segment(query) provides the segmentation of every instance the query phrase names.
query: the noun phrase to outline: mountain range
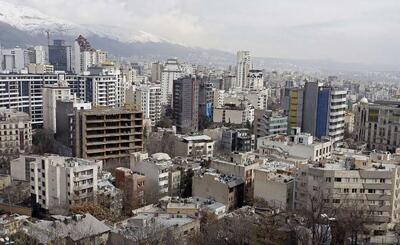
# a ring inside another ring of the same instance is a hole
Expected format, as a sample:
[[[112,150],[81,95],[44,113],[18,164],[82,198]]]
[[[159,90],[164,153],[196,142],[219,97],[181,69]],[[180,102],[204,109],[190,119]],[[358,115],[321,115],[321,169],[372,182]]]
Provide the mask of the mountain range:
[[[100,25],[82,25],[44,14],[38,10],[24,6],[19,6],[0,0],[0,46],[7,48],[11,48],[16,46],[47,45],[47,33],[49,33],[51,39],[64,39],[71,44],[76,37],[81,34],[87,38],[91,43],[93,47],[107,51],[112,55],[129,60],[147,61],[164,60],[168,58],[175,57],[181,60],[206,65],[225,66],[235,64],[235,56],[233,53],[212,49],[197,48],[175,43],[142,30],[133,31],[114,26]],[[257,57],[252,60],[256,67],[261,68],[284,70],[302,70],[327,73],[340,71],[345,72],[366,72],[384,70],[394,70],[394,67],[371,65],[342,63],[329,60],[314,60],[288,59]]]

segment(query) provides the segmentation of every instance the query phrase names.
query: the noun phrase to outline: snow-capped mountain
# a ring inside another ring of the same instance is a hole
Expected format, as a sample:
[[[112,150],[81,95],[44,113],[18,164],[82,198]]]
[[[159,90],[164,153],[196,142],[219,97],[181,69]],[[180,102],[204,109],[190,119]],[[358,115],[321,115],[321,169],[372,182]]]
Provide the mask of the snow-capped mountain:
[[[39,35],[43,34],[47,31],[50,31],[50,33],[76,36],[80,34],[87,36],[96,35],[109,38],[123,42],[167,42],[167,40],[142,30],[133,30],[119,27],[102,25],[97,25],[87,26],[81,25],[65,20],[44,14],[38,10],[24,6],[19,6],[0,0],[0,21],[8,24],[22,31],[27,31]]]

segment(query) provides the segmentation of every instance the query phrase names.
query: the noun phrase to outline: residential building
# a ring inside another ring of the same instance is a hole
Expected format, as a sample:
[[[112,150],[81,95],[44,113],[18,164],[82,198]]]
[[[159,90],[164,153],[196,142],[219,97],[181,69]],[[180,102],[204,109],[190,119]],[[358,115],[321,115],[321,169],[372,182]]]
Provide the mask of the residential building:
[[[192,186],[192,195],[197,197],[206,198],[210,198],[225,205],[228,210],[232,210],[242,206],[244,199],[244,180],[238,177],[219,174],[215,172],[208,171],[204,173],[197,174],[193,177]]]
[[[294,165],[289,163],[283,162],[272,161],[261,164],[259,168],[254,170],[254,199],[261,199],[267,201],[271,207],[280,208],[285,210],[289,209],[293,209],[294,201],[294,182],[295,175],[288,169],[295,169]]]
[[[151,126],[155,126],[157,122],[161,119],[161,86],[154,84],[150,85],[143,85],[136,88],[132,86],[126,90],[126,104],[134,104],[140,107],[143,112],[144,119],[149,119],[151,122]]]
[[[74,65],[73,69],[75,73],[79,74],[83,72],[88,71],[89,68],[93,66],[98,66],[103,64],[107,62],[107,55],[108,55],[106,51],[98,50],[94,49],[86,38],[81,35],[80,34],[76,40],[75,38],[74,45],[74,51],[73,49],[74,57]]]
[[[179,190],[173,190],[175,183],[171,185],[170,179],[170,175],[174,173],[174,182],[180,182],[180,177],[176,176],[178,171],[176,171],[173,167],[172,161],[168,154],[162,153],[158,153],[151,155],[151,157],[135,163],[132,170],[139,173],[143,174],[146,178],[145,190],[146,200],[147,203],[152,203],[158,201],[159,198],[167,195],[170,193],[175,193]]]
[[[237,61],[236,86],[238,88],[244,88],[248,87],[248,79],[249,71],[251,68],[251,63],[250,52],[248,51],[238,51],[237,54]]]
[[[388,230],[394,224],[399,222],[399,198],[397,194],[399,192],[399,188],[397,184],[399,180],[399,166],[392,164],[373,163],[369,161],[364,161],[358,162],[353,159],[346,159],[334,163],[326,164],[307,165],[300,169],[296,176],[295,199],[295,208],[304,210],[308,208],[313,196],[321,196],[326,204],[330,204],[335,206],[357,205],[360,209],[369,210],[367,225],[370,225],[374,232],[383,232]],[[352,199],[352,202],[347,201]]]
[[[11,176],[9,175],[0,174],[0,191],[2,191],[11,184]]]
[[[225,104],[221,107],[216,107],[214,108],[213,117],[213,122],[217,123],[230,124],[245,125],[249,122],[251,124],[254,120],[254,107],[246,101],[243,101],[242,103],[238,105],[234,104]]]
[[[319,161],[325,159],[331,158],[333,150],[333,141],[328,138],[322,138],[321,140],[315,139],[312,135],[304,133],[297,133],[288,136],[282,135],[273,135],[269,136],[261,137],[257,139],[257,149],[260,153],[265,154],[276,154],[274,153],[282,154],[286,156],[291,156],[306,159],[312,161]]]
[[[244,99],[248,100],[251,105],[256,109],[262,110],[266,110],[267,109],[268,95],[268,89],[265,89],[261,90],[253,90],[247,91],[242,94],[243,98]]]
[[[127,107],[115,108],[98,107],[90,110],[79,110],[75,111],[75,116],[73,122],[73,156],[104,161],[104,165],[106,169],[122,166],[129,166],[131,154],[135,152],[139,152],[143,150],[143,113],[134,106],[125,106]]]
[[[159,62],[155,62],[151,64],[151,82],[161,81],[161,73],[163,69],[163,65]]]
[[[247,80],[247,87],[245,88],[252,90],[260,90],[264,88],[264,82],[263,71],[261,70],[255,69],[251,69],[248,71]]]
[[[345,115],[344,119],[345,125],[345,133],[348,135],[352,135],[354,130],[354,122],[355,114],[352,112],[346,112]]]
[[[35,156],[27,156],[35,160],[30,161],[30,181],[32,198],[42,208],[48,210],[55,208],[65,208],[80,202],[96,201],[98,173],[102,168],[102,161],[89,160],[76,158],[63,157],[57,155]]]
[[[196,157],[209,158],[213,157],[214,146],[214,142],[209,136],[205,135],[196,135],[192,136],[182,135],[177,135],[175,139],[175,155],[184,157],[187,156]]]
[[[116,187],[120,189],[124,192],[124,208],[126,212],[130,214],[131,210],[139,208],[145,205],[144,193],[145,191],[145,181],[146,177],[141,174],[133,172],[130,168],[119,167],[115,169]]]
[[[199,83],[196,77],[185,77],[174,80],[173,85],[173,102],[172,107],[173,111],[173,115],[178,132],[183,133],[197,132],[199,124]]]
[[[266,110],[255,110],[255,119],[253,125],[255,137],[256,139],[261,137],[268,136],[276,134],[287,135],[288,123],[287,116],[284,116],[282,112],[269,110],[265,111]]]
[[[32,144],[32,128],[31,121],[29,115],[23,112],[19,112],[15,110],[9,109],[0,109],[0,156],[12,155],[13,154],[18,155],[19,153],[23,153],[31,148]]]
[[[37,240],[39,244],[89,244],[104,245],[108,244],[110,233],[110,228],[102,221],[100,221],[87,212],[86,214],[75,214],[71,216],[53,215],[50,220],[41,220],[34,222],[28,221],[24,223],[21,230],[29,237],[34,238],[31,240]]]
[[[57,110],[56,111],[56,136],[55,134],[56,139],[65,145],[71,147],[73,146],[73,127],[74,112],[81,110],[89,110],[92,108],[91,103],[80,102],[75,100],[56,100],[56,106]]]
[[[63,71],[68,72],[72,71],[72,51],[71,46],[67,45],[66,45],[64,40],[53,40],[53,45],[49,45],[48,48],[49,59],[49,63],[55,67],[53,68],[57,71]]]
[[[247,202],[253,200],[254,180],[254,173],[255,169],[259,168],[260,163],[257,159],[247,158],[243,161],[239,161],[233,156],[229,160],[231,161],[227,161],[220,159],[212,159],[210,166],[212,169],[216,169],[220,173],[224,174],[228,176],[235,176],[244,179],[244,192],[245,196],[244,197]],[[234,153],[231,155],[237,155]]]
[[[165,105],[168,104],[172,105],[173,84],[175,80],[183,76],[182,68],[176,59],[168,59],[164,66],[162,71],[161,74],[161,103]]]
[[[250,129],[245,128],[242,128],[238,129],[227,129],[223,131],[222,136],[222,147],[226,150],[230,152],[237,152],[235,151],[242,152],[246,152],[254,150],[255,143],[255,139]]]
[[[56,110],[57,101],[69,100],[73,100],[74,98],[68,85],[65,81],[58,81],[57,85],[48,86],[44,87],[42,92],[43,100],[43,128],[50,130],[51,133],[56,133],[57,129],[56,120],[56,116],[57,108]]]
[[[372,150],[380,150],[394,152],[400,145],[400,129],[399,125],[400,119],[400,103],[395,101],[376,101],[373,103],[368,103],[368,99],[364,98],[354,107],[354,130],[353,134],[356,141],[360,143],[366,143],[368,148]]]
[[[28,73],[31,74],[53,74],[54,72],[54,67],[53,65],[41,64],[31,64],[33,63],[29,64],[27,68],[28,68]]]
[[[122,82],[120,72],[101,70],[96,73],[92,73],[88,75],[83,75],[67,74],[60,72],[53,74],[0,74],[0,107],[19,110],[27,113],[31,116],[32,122],[32,126],[36,128],[42,126],[43,122],[43,87],[50,86],[56,84],[60,81],[66,81],[71,90],[71,94],[75,94],[78,100],[90,103],[94,105],[109,106],[119,106],[125,104],[125,95],[121,91]]]

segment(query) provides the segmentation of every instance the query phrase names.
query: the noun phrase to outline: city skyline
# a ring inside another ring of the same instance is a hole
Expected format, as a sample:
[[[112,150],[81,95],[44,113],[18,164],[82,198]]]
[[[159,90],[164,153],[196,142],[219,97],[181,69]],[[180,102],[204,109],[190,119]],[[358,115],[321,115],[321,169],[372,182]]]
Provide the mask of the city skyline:
[[[311,0],[293,1],[254,1],[245,3],[238,1],[184,1],[174,0],[161,2],[157,0],[143,2],[131,1],[99,0],[94,5],[92,1],[79,1],[74,0],[66,2],[58,0],[54,1],[20,0],[15,1],[5,0],[10,3],[34,8],[48,15],[97,29],[106,29],[115,26],[129,32],[139,32],[142,39],[157,41],[164,40],[193,47],[211,48],[228,51],[233,53],[237,50],[250,50],[254,56],[299,59],[325,59],[347,63],[378,64],[396,66],[400,55],[398,47],[400,36],[396,31],[400,28],[400,20],[397,14],[400,9],[400,2],[391,0],[381,1],[337,1],[333,3],[319,2]],[[63,12],[58,10],[62,4]]]

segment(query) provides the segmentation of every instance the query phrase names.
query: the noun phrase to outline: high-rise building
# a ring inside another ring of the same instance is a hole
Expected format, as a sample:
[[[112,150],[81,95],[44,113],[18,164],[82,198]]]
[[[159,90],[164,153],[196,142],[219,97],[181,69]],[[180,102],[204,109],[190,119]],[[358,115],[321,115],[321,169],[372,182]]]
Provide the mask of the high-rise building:
[[[168,59],[164,66],[162,71],[161,74],[161,103],[165,105],[168,104],[172,105],[172,100],[173,88],[174,80],[175,80],[183,76],[182,68],[176,59]]]
[[[364,96],[354,108],[354,130],[353,134],[356,141],[362,143],[366,143],[368,148],[372,150],[378,150],[395,152],[400,145],[400,103],[395,101],[376,101],[370,104]]]
[[[213,93],[213,86],[212,84],[207,77],[197,79],[199,80],[199,95],[198,99],[199,105],[198,117],[199,123],[199,129],[203,129],[207,127],[208,124],[212,122],[213,118],[213,104],[214,100]]]
[[[163,65],[159,62],[155,62],[151,64],[151,81],[153,82],[162,80],[161,79],[161,73],[163,69]]]
[[[303,89],[301,88],[285,88],[284,94],[283,97],[283,106],[285,113],[288,117],[288,127],[291,128],[298,127],[302,128],[303,110]]]
[[[173,114],[178,132],[185,133],[196,131],[198,130],[199,120],[199,81],[194,77],[186,77],[175,80],[173,86]]]
[[[237,54],[237,66],[236,83],[236,87],[239,88],[244,88],[248,87],[248,79],[249,71],[251,68],[251,63],[250,52],[248,51],[238,51]]]
[[[55,208],[66,208],[78,203],[95,201],[97,189],[98,174],[102,168],[102,161],[97,161],[84,159],[63,157],[57,155],[39,156],[33,155],[28,157],[30,158],[30,177],[31,193],[35,202],[39,204],[41,208],[48,210]],[[21,168],[25,168],[25,159],[21,157]]]
[[[73,54],[74,52],[74,64],[73,71],[78,74],[87,71],[90,67],[95,66],[99,66],[106,63],[108,54],[106,51],[98,50],[94,49],[86,38],[81,35],[75,40]]]
[[[66,45],[64,40],[53,40],[53,45],[49,45],[48,49],[49,57],[49,63],[55,67],[53,68],[57,71],[63,71],[70,72],[72,68],[72,51],[71,46]]]
[[[22,153],[29,149],[32,145],[32,129],[30,117],[27,113],[21,112],[11,109],[0,109],[0,156],[12,155]]]
[[[144,118],[150,120],[152,126],[155,126],[157,122],[161,119],[161,87],[155,84],[153,85],[143,85],[139,87],[131,87],[126,90],[126,104],[134,104],[140,107],[143,112]]]
[[[56,133],[57,128],[56,121],[56,104],[58,100],[73,100],[73,95],[71,95],[71,91],[68,85],[65,81],[59,81],[56,85],[48,86],[44,87],[42,92],[43,100],[43,128],[50,130],[52,133]]]
[[[114,108],[100,107],[89,110],[80,110],[75,112],[75,117],[73,123],[73,150],[74,156],[79,157],[98,160],[103,160],[105,168],[110,169],[114,167],[125,166],[129,166],[132,153],[143,151],[143,113],[135,106],[130,105],[123,108]]]

